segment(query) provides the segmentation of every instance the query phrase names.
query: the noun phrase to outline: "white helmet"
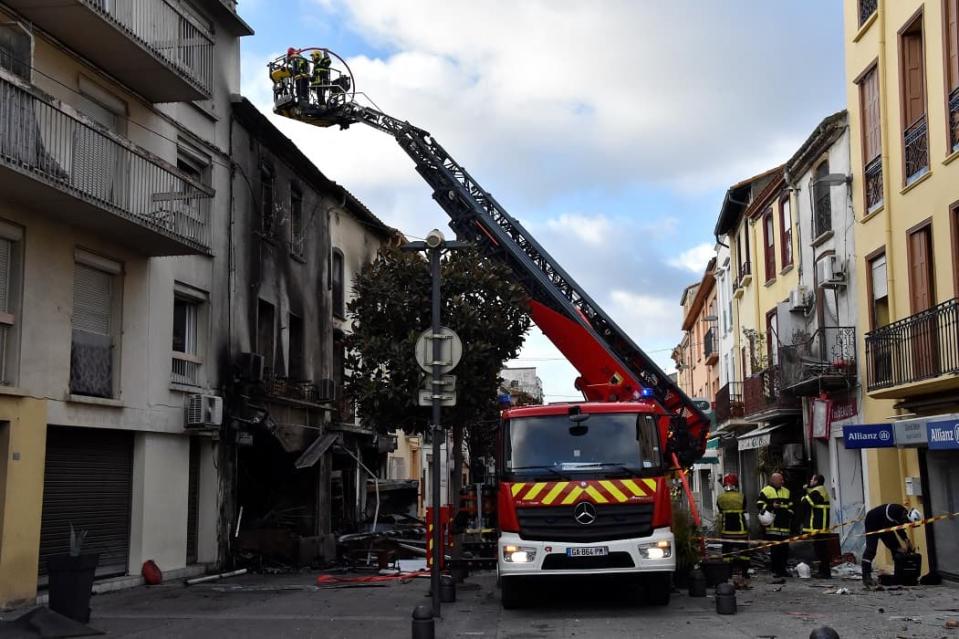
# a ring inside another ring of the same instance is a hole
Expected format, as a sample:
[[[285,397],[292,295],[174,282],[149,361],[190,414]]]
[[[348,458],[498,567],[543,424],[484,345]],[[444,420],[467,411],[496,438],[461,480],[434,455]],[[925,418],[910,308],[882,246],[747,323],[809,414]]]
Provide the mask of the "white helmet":
[[[914,508],[909,511],[907,516],[909,521],[913,523],[919,523],[923,518],[921,514],[917,509]]]
[[[760,513],[758,519],[761,525],[767,527],[773,524],[775,519],[774,514],[769,510]]]

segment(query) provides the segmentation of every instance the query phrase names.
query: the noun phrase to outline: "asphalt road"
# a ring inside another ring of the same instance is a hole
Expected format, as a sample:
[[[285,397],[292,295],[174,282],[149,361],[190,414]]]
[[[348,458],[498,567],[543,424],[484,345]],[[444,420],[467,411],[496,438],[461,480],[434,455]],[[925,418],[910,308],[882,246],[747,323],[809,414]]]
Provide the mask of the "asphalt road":
[[[494,576],[488,573],[472,576],[457,588],[457,602],[445,605],[435,636],[514,639],[655,637],[712,638],[807,638],[812,629],[828,623],[844,638],[959,638],[959,631],[945,628],[946,619],[959,617],[959,587],[953,585],[867,592],[855,581],[790,580],[784,585],[771,584],[765,576],[756,577],[751,590],[738,592],[739,614],[718,616],[713,598],[692,598],[676,592],[669,607],[648,607],[639,602],[636,593],[613,583],[575,582],[530,589],[535,598],[526,609],[501,611]],[[258,637],[312,637],[358,639],[409,637],[411,633],[410,613],[416,604],[428,603],[426,578],[377,586],[316,589],[314,573],[271,576],[251,575],[190,587],[175,583],[94,596],[91,626],[116,637],[199,637],[204,639]],[[850,594],[832,594],[839,586],[847,587]]]

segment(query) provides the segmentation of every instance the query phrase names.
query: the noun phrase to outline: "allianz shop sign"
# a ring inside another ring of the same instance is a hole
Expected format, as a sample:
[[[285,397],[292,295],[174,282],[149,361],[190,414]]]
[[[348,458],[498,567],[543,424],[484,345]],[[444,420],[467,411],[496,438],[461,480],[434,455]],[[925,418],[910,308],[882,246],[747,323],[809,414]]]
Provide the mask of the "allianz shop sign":
[[[895,447],[894,429],[891,423],[890,424],[848,425],[843,427],[843,439],[845,448],[851,449]]]
[[[952,450],[959,450],[959,420],[949,420],[945,421],[928,422],[927,427],[928,445],[929,449]]]

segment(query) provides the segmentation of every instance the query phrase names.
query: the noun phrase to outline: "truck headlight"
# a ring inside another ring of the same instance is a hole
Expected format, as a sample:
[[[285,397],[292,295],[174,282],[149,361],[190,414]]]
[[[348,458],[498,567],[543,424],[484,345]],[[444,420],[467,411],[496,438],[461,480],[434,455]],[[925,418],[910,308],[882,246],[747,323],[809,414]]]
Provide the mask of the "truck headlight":
[[[536,549],[531,547],[518,546],[514,545],[507,545],[503,547],[503,557],[504,561],[514,563],[528,563],[534,561],[536,556]]]
[[[641,558],[646,559],[655,560],[667,558],[671,556],[671,542],[664,540],[653,543],[640,545],[638,549]]]

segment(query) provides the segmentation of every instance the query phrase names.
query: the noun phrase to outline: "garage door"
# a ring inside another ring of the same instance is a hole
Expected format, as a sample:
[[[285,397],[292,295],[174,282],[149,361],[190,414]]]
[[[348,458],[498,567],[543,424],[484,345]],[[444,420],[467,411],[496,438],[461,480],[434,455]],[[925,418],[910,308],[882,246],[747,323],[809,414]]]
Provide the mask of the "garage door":
[[[126,574],[129,552],[131,489],[133,459],[133,433],[102,429],[49,426],[45,468],[39,570],[41,575],[46,574],[46,560],[51,556],[70,553],[70,526],[87,532],[83,547],[83,553],[99,553],[98,576]]]

